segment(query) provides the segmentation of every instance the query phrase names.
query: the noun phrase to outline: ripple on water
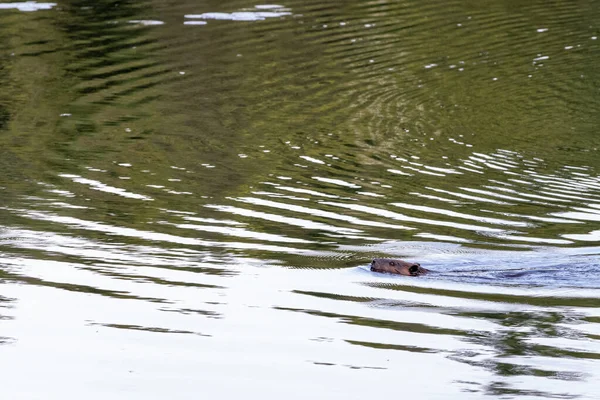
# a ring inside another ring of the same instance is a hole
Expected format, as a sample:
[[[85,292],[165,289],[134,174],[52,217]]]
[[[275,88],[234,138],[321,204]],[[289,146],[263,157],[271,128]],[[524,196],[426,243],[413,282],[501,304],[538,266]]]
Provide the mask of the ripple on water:
[[[118,397],[123,393],[142,398],[173,396],[173,386],[215,397],[305,398],[325,390],[331,398],[383,397],[399,388],[410,397],[428,399],[467,398],[598,398],[600,318],[599,290],[600,182],[597,172],[596,116],[600,110],[595,82],[598,8],[585,2],[490,4],[406,2],[300,2],[254,5],[236,1],[216,7],[196,2],[94,4],[2,3],[0,9],[2,43],[0,111],[0,317],[3,388],[8,397]],[[370,259],[385,256],[417,261],[434,272],[418,278],[375,274],[368,269]]]

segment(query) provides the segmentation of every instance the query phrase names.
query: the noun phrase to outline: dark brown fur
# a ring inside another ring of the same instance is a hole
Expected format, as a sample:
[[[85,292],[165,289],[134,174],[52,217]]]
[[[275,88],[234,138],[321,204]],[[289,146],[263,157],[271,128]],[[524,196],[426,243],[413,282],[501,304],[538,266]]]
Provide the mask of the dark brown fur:
[[[371,271],[383,273],[387,273],[403,275],[408,276],[417,276],[428,273],[430,271],[421,267],[420,264],[407,262],[399,259],[392,259],[376,258],[371,263]]]

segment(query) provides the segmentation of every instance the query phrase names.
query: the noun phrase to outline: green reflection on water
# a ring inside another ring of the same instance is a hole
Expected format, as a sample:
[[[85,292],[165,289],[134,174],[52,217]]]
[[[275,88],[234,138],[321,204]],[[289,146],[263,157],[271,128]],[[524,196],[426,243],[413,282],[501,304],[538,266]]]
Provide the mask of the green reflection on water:
[[[208,276],[235,276],[229,256],[251,257],[265,265],[289,265],[319,269],[343,268],[383,251],[369,246],[374,242],[411,243],[416,240],[460,242],[466,247],[493,248],[541,245],[576,247],[598,242],[592,234],[587,242],[568,239],[567,234],[587,234],[598,229],[598,127],[600,120],[597,26],[599,10],[596,2],[513,2],[341,2],[326,4],[295,1],[285,4],[293,15],[250,22],[209,20],[202,26],[184,26],[185,14],[247,9],[247,3],[69,1],[50,11],[28,13],[0,10],[0,185],[2,230],[16,228],[85,238],[92,244],[152,245],[186,255],[190,248],[222,261],[223,269],[179,266],[177,270]],[[582,379],[583,373],[562,374],[552,369],[511,363],[506,358],[527,356],[596,360],[598,353],[528,343],[529,338],[557,338],[574,332],[560,325],[582,319],[575,314],[563,320],[565,307],[599,308],[597,298],[519,295],[372,283],[371,288],[467,300],[555,308],[557,312],[472,313],[424,305],[430,311],[495,322],[501,327],[492,334],[433,326],[417,321],[384,320],[368,316],[272,305],[276,311],[292,311],[368,329],[443,335],[488,347],[491,361],[473,361],[474,354],[448,354],[458,361],[492,371],[495,378],[527,375],[568,381]],[[42,238],[28,247],[7,239],[1,243],[0,251],[20,258],[74,262],[105,278],[182,289],[227,289],[225,285],[186,282],[162,277],[97,268],[102,259],[73,254]],[[0,280],[116,299],[168,304],[174,299],[95,286],[91,283],[53,281],[52,269],[44,279],[2,265]],[[494,380],[484,388],[489,394],[569,398],[573,395],[512,388],[506,381]],[[344,339],[358,348],[418,353],[436,353],[425,347]],[[363,304],[371,301],[357,295],[327,293],[317,290],[297,290],[323,305],[328,301]],[[116,329],[170,333],[198,332],[125,323],[105,325]],[[177,314],[218,315],[198,309],[174,307]],[[139,20],[160,20],[163,25],[143,26]],[[192,252],[184,262],[197,263],[201,256]],[[204,224],[205,230],[189,228],[189,224]],[[210,221],[190,221],[190,216]]]

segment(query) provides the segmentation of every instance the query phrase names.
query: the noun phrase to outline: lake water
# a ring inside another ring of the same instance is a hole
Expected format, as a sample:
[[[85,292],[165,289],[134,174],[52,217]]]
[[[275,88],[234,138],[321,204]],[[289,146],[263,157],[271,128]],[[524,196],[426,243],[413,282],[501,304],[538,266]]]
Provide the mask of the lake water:
[[[199,397],[267,399],[354,399],[399,397],[414,399],[600,399],[600,134],[600,7],[595,1],[290,1],[276,5],[243,1],[74,1],[0,3],[0,372],[3,396],[12,399],[195,399]],[[393,257],[421,263],[433,273],[417,278],[372,273],[368,264],[373,257]]]

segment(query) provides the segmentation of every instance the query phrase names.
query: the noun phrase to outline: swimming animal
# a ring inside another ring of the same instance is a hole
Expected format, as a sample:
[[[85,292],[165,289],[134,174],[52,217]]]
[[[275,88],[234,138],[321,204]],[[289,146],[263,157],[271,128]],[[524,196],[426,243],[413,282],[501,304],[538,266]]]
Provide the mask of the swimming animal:
[[[377,258],[372,260],[371,265],[371,271],[383,273],[397,274],[401,275],[410,276],[418,276],[430,272],[429,270],[422,267],[417,263],[413,263],[407,262],[403,260],[397,259]]]

